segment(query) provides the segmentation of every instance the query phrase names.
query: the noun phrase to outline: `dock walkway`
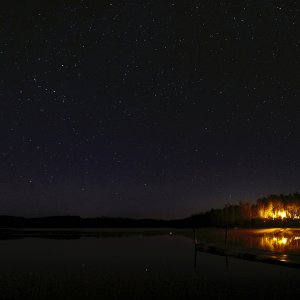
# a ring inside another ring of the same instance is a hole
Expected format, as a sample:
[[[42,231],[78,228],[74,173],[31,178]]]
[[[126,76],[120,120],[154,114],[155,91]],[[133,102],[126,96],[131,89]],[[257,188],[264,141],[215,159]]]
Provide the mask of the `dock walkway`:
[[[227,257],[230,257],[252,261],[284,266],[296,268],[300,268],[300,255],[290,254],[286,254],[274,252],[265,251],[257,249],[250,248],[246,248],[233,246],[229,244],[217,244],[201,242],[197,242],[195,245],[195,257],[198,251]]]

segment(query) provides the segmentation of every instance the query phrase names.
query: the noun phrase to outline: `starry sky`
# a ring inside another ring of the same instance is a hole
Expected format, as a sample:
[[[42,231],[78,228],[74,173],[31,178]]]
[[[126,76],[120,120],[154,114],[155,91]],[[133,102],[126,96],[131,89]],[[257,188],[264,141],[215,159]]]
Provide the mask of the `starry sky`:
[[[277,0],[253,1],[192,1],[31,1],[7,2],[1,5],[0,22],[0,214],[31,216],[64,215],[178,218],[239,201],[255,201],[257,197],[274,193],[294,193],[300,190],[299,174],[300,130],[299,122],[300,68],[300,19],[296,1]]]

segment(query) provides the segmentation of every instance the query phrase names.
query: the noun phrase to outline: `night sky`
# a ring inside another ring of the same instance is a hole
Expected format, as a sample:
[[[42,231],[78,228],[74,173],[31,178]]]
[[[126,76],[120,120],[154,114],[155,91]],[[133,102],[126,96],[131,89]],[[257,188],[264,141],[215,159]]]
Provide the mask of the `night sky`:
[[[296,1],[277,0],[255,1],[206,1],[189,1],[8,1],[1,5],[0,20],[0,214],[29,216],[66,215],[176,218],[241,201],[255,201],[259,196],[275,193],[292,193],[300,191],[299,173],[300,131],[299,121],[300,103],[300,19]]]

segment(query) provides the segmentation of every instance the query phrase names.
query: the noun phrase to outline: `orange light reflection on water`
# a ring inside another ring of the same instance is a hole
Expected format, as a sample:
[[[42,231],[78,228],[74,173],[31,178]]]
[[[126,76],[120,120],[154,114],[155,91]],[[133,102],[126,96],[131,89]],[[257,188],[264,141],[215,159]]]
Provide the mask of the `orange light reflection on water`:
[[[242,246],[246,248],[250,248],[263,250],[273,252],[284,254],[295,254],[300,255],[300,228],[262,228],[260,229],[240,229],[233,230],[228,233],[228,242],[234,245]]]
[[[264,235],[259,238],[259,247],[265,250],[277,252],[284,252],[288,250],[299,250],[300,248],[300,236],[296,236],[280,235],[277,236],[273,235]]]

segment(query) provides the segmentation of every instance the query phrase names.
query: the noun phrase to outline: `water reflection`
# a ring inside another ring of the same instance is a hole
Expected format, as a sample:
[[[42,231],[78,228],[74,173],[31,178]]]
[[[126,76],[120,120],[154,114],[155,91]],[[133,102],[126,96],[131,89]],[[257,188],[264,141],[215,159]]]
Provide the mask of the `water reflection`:
[[[0,240],[0,299],[6,300],[13,299],[53,299],[58,300],[75,299],[123,299],[173,299],[276,299],[298,299],[300,292],[298,269],[283,269],[277,266],[227,258],[227,266],[224,257],[198,252],[198,261],[197,268],[193,268],[193,235],[191,231],[188,237],[185,232],[172,230],[172,236],[168,230],[163,235],[160,230],[154,235],[150,236],[134,230],[134,234],[125,233],[121,236],[116,236],[114,231],[109,239],[108,235],[100,236],[84,236],[74,239],[51,239],[32,236],[22,239]],[[216,229],[202,231],[208,236],[212,236]],[[220,230],[221,241],[224,242],[224,231]],[[236,231],[236,235],[244,236],[241,231]]]
[[[259,247],[266,250],[280,252],[292,251],[296,251],[300,249],[300,236],[292,236],[285,234],[273,235],[275,234],[265,234],[259,238]]]
[[[230,235],[230,239],[229,239],[232,244],[244,246],[244,247],[257,248],[263,250],[274,252],[285,253],[300,253],[300,229],[281,229],[275,228],[273,229],[269,229],[237,230],[233,230]]]

